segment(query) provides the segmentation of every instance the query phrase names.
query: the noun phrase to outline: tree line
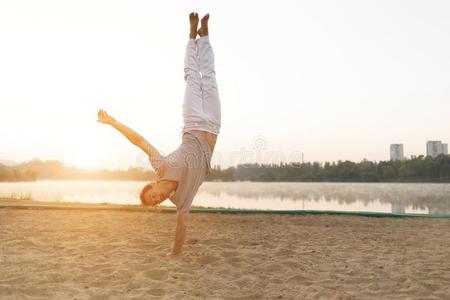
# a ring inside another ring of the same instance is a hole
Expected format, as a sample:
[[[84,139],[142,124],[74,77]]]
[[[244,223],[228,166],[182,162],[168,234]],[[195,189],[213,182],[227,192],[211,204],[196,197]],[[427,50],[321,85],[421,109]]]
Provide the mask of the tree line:
[[[283,182],[450,182],[450,155],[441,155],[435,158],[422,156],[414,157],[399,161],[382,161],[376,162],[365,160],[360,162],[344,161],[318,163],[320,162],[268,164],[245,164],[225,169],[218,167],[213,168],[208,180],[229,181],[261,181],[270,182],[274,181]]]
[[[428,156],[419,156],[399,161],[381,161],[377,162],[365,160],[360,162],[342,161],[321,163],[317,162],[269,164],[244,164],[223,169],[219,165],[213,168],[207,178],[208,181],[243,181],[284,182],[450,182],[450,155],[441,155],[435,158]],[[61,161],[43,161],[36,159],[31,161],[12,166],[0,164],[0,181],[30,181],[46,179],[81,180],[153,180],[157,179],[155,172],[141,168],[130,168],[126,170],[91,170],[65,166]]]
[[[35,160],[11,166],[0,164],[0,181],[24,181],[47,180],[153,180],[157,178],[154,172],[140,168],[130,168],[127,170],[110,170],[106,169],[94,170],[65,166],[61,161],[54,160],[42,161],[38,159],[33,159]]]

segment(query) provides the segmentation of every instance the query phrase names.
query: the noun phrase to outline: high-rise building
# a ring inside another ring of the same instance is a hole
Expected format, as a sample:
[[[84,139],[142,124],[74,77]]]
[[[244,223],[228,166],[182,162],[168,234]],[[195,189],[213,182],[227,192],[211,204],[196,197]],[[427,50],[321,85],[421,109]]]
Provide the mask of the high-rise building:
[[[398,160],[402,160],[404,157],[403,144],[391,144],[390,147],[390,159],[395,161]]]
[[[426,148],[427,146],[427,156],[431,156],[433,158],[437,157],[438,155],[443,154],[447,155],[448,153],[448,145],[446,144],[444,144],[440,141],[427,141]]]

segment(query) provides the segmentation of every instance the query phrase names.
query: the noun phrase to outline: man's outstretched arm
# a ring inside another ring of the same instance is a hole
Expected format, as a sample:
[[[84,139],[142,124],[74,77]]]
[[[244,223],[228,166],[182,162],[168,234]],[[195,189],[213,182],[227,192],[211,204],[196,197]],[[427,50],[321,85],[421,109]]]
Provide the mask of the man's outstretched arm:
[[[114,119],[112,116],[108,115],[106,111],[102,110],[98,110],[98,119],[97,121],[101,123],[110,125],[121,133],[133,144],[140,148],[152,158],[158,157],[161,155],[156,148],[149,143],[140,135],[132,129]]]
[[[184,212],[180,213],[177,213],[177,222],[176,229],[175,238],[172,250],[170,254],[171,255],[177,255],[180,253],[186,237],[186,232],[189,213],[190,212]]]

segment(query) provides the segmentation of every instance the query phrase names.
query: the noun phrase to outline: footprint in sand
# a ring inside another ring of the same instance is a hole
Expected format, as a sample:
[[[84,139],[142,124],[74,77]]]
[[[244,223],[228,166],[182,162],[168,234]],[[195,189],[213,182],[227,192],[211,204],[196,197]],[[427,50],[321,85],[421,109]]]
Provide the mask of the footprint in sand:
[[[274,273],[281,272],[283,270],[282,266],[278,263],[269,263],[263,268],[265,272]]]
[[[149,295],[154,296],[161,297],[165,295],[165,290],[163,289],[150,289],[146,291],[146,294]]]
[[[188,244],[196,244],[200,241],[197,239],[190,239],[185,243]]]
[[[223,251],[219,254],[224,258],[236,257],[240,255],[239,254],[237,251]]]
[[[213,256],[211,256],[205,255],[207,256],[202,256],[199,258],[198,258],[197,262],[201,264],[210,264],[217,261],[219,259]]]
[[[167,270],[151,270],[144,272],[144,276],[150,279],[159,281],[166,280],[168,277]]]
[[[231,243],[223,243],[218,245],[219,248],[233,250],[238,248],[237,246]]]
[[[239,255],[238,252],[234,251],[222,251],[221,256],[224,257],[234,257]]]
[[[249,277],[245,276],[235,281],[234,284],[240,288],[251,288],[254,282],[255,282],[254,278]]]
[[[237,263],[239,262],[248,261],[248,257],[244,256],[233,256],[227,259],[228,261]]]
[[[312,284],[312,283],[309,279],[302,275],[298,274],[291,277],[287,280],[287,282],[292,283],[298,285],[304,285],[308,286]]]

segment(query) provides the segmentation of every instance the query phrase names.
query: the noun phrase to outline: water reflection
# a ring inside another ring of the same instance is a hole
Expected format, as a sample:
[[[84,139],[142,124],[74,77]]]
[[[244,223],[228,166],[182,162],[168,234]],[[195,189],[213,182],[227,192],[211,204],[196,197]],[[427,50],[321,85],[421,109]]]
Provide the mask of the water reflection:
[[[341,208],[345,206],[350,208],[363,204],[366,208],[374,207],[373,211],[369,209],[365,211],[391,212],[396,214],[413,213],[450,214],[450,184],[408,183],[260,183],[241,182],[237,183],[212,183],[202,186],[201,191],[220,198],[226,198],[225,194],[244,199],[270,199],[291,200],[304,203],[301,209],[308,209],[303,206],[312,202],[321,203],[326,202],[328,207],[331,203],[338,203]]]
[[[194,202],[195,206],[250,209],[291,210],[325,210],[385,212],[399,214],[417,213],[428,214],[450,214],[450,184],[372,183],[268,183],[238,182],[224,183],[209,182],[202,185]],[[0,197],[30,197],[35,200],[56,201],[67,201],[93,203],[138,204],[138,194],[140,189],[146,183],[137,181],[37,181],[39,182],[0,183]],[[172,205],[167,200],[164,205]]]

